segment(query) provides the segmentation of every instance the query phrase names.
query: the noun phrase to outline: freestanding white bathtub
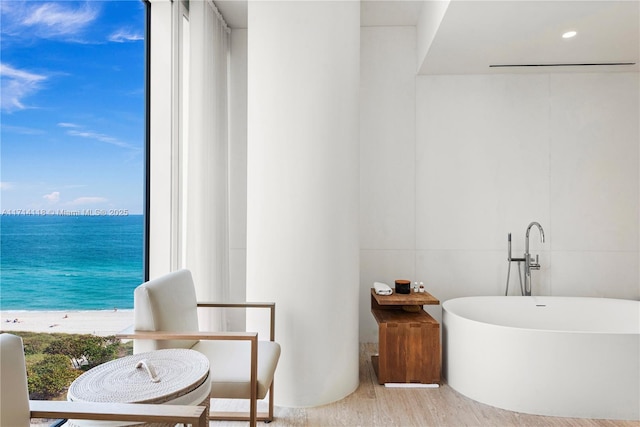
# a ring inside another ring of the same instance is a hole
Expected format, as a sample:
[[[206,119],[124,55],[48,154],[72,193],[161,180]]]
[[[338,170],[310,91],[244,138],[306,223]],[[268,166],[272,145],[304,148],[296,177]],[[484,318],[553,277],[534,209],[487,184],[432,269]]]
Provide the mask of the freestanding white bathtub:
[[[636,420],[640,419],[640,301],[614,299],[567,297],[511,297],[469,297],[452,299],[443,303],[443,374],[448,384],[462,394],[480,402],[500,408],[531,414],[570,417]]]

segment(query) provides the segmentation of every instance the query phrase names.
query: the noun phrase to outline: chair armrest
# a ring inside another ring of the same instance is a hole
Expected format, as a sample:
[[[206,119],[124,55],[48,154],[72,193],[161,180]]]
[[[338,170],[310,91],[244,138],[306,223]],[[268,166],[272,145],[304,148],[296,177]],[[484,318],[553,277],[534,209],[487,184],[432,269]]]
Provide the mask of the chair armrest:
[[[29,400],[31,418],[63,418],[93,420],[142,422],[184,423],[200,427],[204,427],[208,425],[206,406],[167,405],[155,404],[105,403],[81,402],[51,401]]]
[[[275,302],[208,302],[204,301],[197,303],[198,307],[219,307],[242,308],[268,308],[275,309]]]
[[[116,338],[123,339],[135,339],[158,340],[236,340],[257,341],[258,333],[256,332],[181,332],[157,331],[138,331],[134,330],[130,327],[116,334]]]
[[[270,341],[275,341],[275,302],[214,302],[198,302],[196,307],[203,308],[268,308],[270,311]]]

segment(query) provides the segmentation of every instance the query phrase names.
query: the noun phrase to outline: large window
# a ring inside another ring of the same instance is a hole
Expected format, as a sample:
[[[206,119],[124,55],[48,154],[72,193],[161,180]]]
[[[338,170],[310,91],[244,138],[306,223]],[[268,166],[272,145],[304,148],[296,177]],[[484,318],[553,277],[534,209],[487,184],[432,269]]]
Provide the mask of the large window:
[[[38,2],[9,0],[1,3],[1,171],[1,236],[0,305],[4,318],[8,310],[113,310],[132,309],[134,288],[144,280],[144,245],[146,137],[145,112],[145,58],[146,4],[140,1],[68,1]]]

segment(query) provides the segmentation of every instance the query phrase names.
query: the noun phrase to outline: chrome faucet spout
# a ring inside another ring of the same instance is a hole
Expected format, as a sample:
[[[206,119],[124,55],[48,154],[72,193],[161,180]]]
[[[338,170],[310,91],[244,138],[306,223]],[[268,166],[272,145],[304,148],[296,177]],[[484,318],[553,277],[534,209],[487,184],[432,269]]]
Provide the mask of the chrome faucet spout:
[[[544,231],[542,227],[539,223],[534,221],[529,224],[526,230],[525,243],[525,251],[528,255],[529,251],[529,237],[530,231],[533,226],[535,226],[538,228],[540,235],[541,243],[545,243],[545,238]]]
[[[541,240],[542,244],[543,243],[545,242],[545,238],[544,231],[542,227],[538,222],[534,221],[529,224],[526,231],[526,237],[528,238],[532,227],[535,226],[539,229]]]
[[[535,225],[538,229],[540,234],[541,243],[545,243],[545,238],[544,231],[542,227],[539,223],[534,221],[529,224],[526,230],[525,241],[525,249],[524,260],[525,264],[524,281],[525,296],[531,296],[531,269],[539,270],[540,266],[537,255],[535,261],[531,257],[529,250],[529,237],[531,228]]]

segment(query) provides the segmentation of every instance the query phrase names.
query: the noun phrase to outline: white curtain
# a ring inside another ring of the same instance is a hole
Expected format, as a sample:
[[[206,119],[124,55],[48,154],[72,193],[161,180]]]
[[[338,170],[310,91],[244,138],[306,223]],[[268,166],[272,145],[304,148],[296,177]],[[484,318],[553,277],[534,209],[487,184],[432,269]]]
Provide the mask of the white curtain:
[[[191,270],[196,284],[196,290],[199,301],[227,301],[229,294],[229,256],[228,183],[228,70],[230,37],[229,29],[214,4],[209,0],[191,0],[189,4],[189,37],[190,41],[189,64],[188,139],[185,152],[186,158],[183,164],[183,173],[187,183],[183,197],[183,232],[184,255],[183,266]],[[224,328],[225,324],[222,313],[205,315],[200,318],[201,325],[213,328]]]

